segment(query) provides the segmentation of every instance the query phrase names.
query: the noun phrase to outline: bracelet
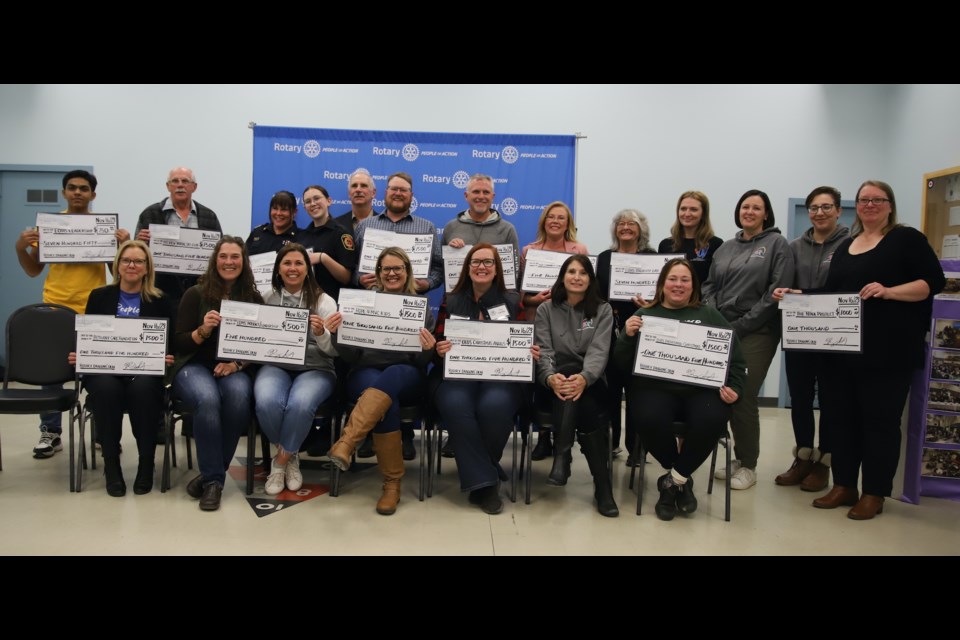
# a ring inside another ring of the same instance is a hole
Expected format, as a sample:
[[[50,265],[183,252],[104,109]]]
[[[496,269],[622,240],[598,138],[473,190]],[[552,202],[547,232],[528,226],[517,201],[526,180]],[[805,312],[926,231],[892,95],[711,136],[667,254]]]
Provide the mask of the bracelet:
[[[209,339],[211,334],[209,333],[205,335],[202,331],[202,325],[196,329],[196,331],[199,336],[202,340],[206,340]]]

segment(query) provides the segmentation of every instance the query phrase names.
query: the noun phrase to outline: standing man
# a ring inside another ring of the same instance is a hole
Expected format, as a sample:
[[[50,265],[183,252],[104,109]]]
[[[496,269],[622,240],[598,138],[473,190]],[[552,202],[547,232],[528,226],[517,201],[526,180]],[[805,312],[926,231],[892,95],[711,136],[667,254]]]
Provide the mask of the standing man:
[[[461,212],[443,228],[443,244],[456,248],[485,242],[493,245],[504,244],[513,244],[515,265],[519,254],[518,237],[515,227],[509,222],[503,219],[499,213],[491,208],[495,194],[492,177],[482,174],[474,174],[469,180],[464,195],[469,207],[467,210]]]
[[[296,225],[295,218],[297,211],[297,205],[296,198],[293,193],[284,190],[273,194],[269,204],[269,222],[255,227],[250,233],[246,241],[247,248],[249,255],[253,255],[278,251],[286,244],[295,241],[299,230]]]
[[[412,178],[408,173],[398,172],[389,176],[386,197],[386,211],[381,215],[365,219],[356,229],[356,245],[362,252],[365,229],[385,229],[396,233],[415,234],[432,234],[434,238],[428,279],[416,279],[417,292],[423,294],[444,284],[444,275],[441,246],[436,240],[436,229],[434,224],[427,219],[415,216],[410,213],[410,207],[413,199]],[[359,274],[358,281],[362,288],[371,288],[376,280],[376,274]]]
[[[65,305],[80,314],[85,313],[87,300],[92,290],[106,284],[106,263],[64,263],[51,265],[43,287],[43,303]],[[97,178],[86,170],[75,170],[67,173],[62,179],[63,195],[67,202],[67,209],[60,213],[75,214],[91,214],[90,205],[96,197]],[[61,435],[62,431],[61,413],[40,414],[40,439],[33,452],[35,458],[49,458],[62,449]],[[16,250],[19,262],[25,273],[32,278],[42,274],[45,265],[40,263],[38,257],[39,232],[35,228],[22,232],[16,242]],[[130,239],[129,231],[117,227],[116,237],[118,244]]]
[[[335,222],[348,230],[351,234],[355,233],[357,226],[364,220],[370,217],[379,215],[373,208],[373,201],[376,194],[376,189],[373,177],[365,169],[358,169],[348,178],[348,195],[351,201],[351,210],[335,218]]]
[[[356,267],[356,253],[352,233],[336,222],[329,214],[330,199],[327,190],[319,185],[310,185],[304,191],[301,199],[313,223],[300,230],[296,241],[313,251],[310,255],[316,278],[324,292],[337,300],[342,286],[348,285]]]
[[[149,244],[150,238],[149,224],[169,225],[211,231],[223,232],[216,214],[212,210],[193,200],[192,196],[198,185],[193,171],[185,166],[170,170],[166,184],[170,195],[163,200],[147,207],[140,215],[136,229],[136,238]],[[197,283],[198,276],[163,273],[157,273],[155,285],[171,298],[171,303],[177,306],[185,291]]]

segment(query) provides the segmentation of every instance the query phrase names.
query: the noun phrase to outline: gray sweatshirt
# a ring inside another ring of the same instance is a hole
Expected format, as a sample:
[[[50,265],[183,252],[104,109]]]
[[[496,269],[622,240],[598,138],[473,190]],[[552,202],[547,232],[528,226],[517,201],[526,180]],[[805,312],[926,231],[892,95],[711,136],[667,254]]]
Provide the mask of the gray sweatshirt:
[[[596,318],[584,319],[584,312],[569,306],[566,302],[558,304],[549,299],[538,307],[535,323],[535,343],[542,348],[537,370],[538,383],[545,386],[547,378],[565,366],[576,365],[589,386],[603,378],[609,354],[613,317],[610,305],[605,302],[599,306]]]
[[[503,244],[513,244],[516,257],[519,250],[517,233],[514,225],[502,218],[498,212],[492,210],[486,220],[482,222],[475,222],[466,210],[459,213],[455,218],[445,225],[443,231],[442,242],[446,245],[456,238],[460,238],[468,245],[474,245],[484,242],[492,245]]]
[[[772,297],[772,292],[777,288],[793,286],[794,278],[794,257],[787,242],[776,227],[770,227],[747,241],[740,230],[734,239],[723,243],[715,252],[707,281],[703,284],[702,295],[704,302],[718,309],[731,324],[740,338],[767,326],[776,331],[779,319],[778,304]]]
[[[334,361],[337,353],[332,343],[330,334],[326,331],[320,335],[315,335],[308,327],[308,335],[314,339],[307,341],[305,366],[286,366],[282,368],[293,370],[299,370],[314,369],[335,374]],[[303,297],[298,294],[291,294],[284,289],[279,292],[272,290],[264,299],[264,304],[276,306],[303,308]],[[328,294],[322,293],[316,308],[311,310],[311,315],[317,314],[323,319],[337,311],[337,304]]]
[[[795,263],[795,275],[793,288],[804,290],[822,288],[825,284],[834,252],[849,235],[849,229],[841,225],[836,228],[833,234],[823,243],[817,243],[814,239],[812,226],[802,236],[794,240],[790,244]]]

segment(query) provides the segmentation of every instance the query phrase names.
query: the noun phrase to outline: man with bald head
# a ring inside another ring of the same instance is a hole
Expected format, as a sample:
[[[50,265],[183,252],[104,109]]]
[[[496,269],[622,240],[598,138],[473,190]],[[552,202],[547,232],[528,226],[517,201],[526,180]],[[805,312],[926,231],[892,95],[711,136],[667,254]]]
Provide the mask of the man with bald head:
[[[379,214],[373,208],[373,201],[376,194],[376,186],[372,175],[364,169],[358,169],[348,178],[348,196],[351,202],[351,210],[335,218],[334,222],[353,234],[361,221]]]

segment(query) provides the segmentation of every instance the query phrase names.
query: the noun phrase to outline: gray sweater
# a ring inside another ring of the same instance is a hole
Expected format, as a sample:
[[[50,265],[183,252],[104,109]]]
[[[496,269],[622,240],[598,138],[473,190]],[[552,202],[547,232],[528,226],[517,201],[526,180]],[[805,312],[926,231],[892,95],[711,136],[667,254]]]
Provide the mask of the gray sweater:
[[[734,239],[723,243],[715,253],[707,281],[702,285],[702,297],[704,302],[718,309],[731,324],[739,338],[767,327],[776,330],[779,319],[778,304],[772,297],[772,292],[777,288],[793,286],[795,270],[793,253],[777,227],[770,227],[747,241],[740,230]]]
[[[305,366],[291,366],[282,368],[293,370],[299,370],[314,369],[335,374],[334,361],[337,353],[332,343],[330,333],[325,330],[323,334],[319,335],[313,334],[310,328],[308,332],[313,339],[307,343]],[[290,294],[285,289],[280,292],[273,290],[265,297],[264,304],[278,306],[303,308],[302,296]],[[337,311],[337,303],[328,295],[323,292],[315,309],[311,310],[311,314],[317,314],[323,319]]]
[[[566,366],[577,365],[589,386],[603,378],[610,350],[613,317],[610,305],[605,302],[599,306],[596,318],[584,319],[584,312],[569,306],[566,302],[558,304],[549,300],[539,306],[535,322],[535,343],[542,348],[537,370],[537,382],[545,387],[547,378]]]
[[[490,214],[487,219],[482,222],[475,222],[466,210],[461,212],[444,227],[442,241],[445,246],[456,238],[462,239],[466,245],[474,245],[484,242],[492,245],[503,244],[513,244],[515,255],[519,252],[518,238],[515,226],[502,218],[498,212],[491,210]]]
[[[849,229],[844,226],[838,226],[830,237],[824,243],[816,243],[813,237],[813,227],[809,228],[802,236],[789,243],[794,257],[795,267],[794,288],[803,290],[823,288],[825,284],[834,253],[839,246],[849,235]]]

